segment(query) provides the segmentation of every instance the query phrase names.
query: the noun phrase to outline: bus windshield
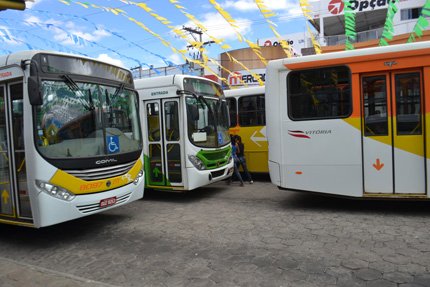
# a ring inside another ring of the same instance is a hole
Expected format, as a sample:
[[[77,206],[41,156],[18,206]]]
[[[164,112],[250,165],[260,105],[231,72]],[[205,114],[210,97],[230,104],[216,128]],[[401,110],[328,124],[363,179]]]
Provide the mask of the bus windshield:
[[[188,137],[193,144],[200,147],[217,147],[226,145],[230,142],[229,131],[228,109],[226,101],[218,98],[200,97],[199,98],[193,97],[187,97],[186,99],[188,128]]]
[[[201,147],[217,147],[224,146],[230,142],[229,131],[229,120],[228,107],[221,87],[217,84],[208,80],[200,78],[185,78],[183,81],[185,91],[194,95],[191,97],[187,97],[186,100],[187,111],[188,131],[189,140],[195,145]]]
[[[42,80],[43,98],[43,104],[36,107],[36,123],[37,147],[41,154],[48,158],[75,158],[98,157],[121,154],[138,151],[142,145],[141,135],[137,109],[137,95],[135,91],[126,90],[123,85],[115,87],[91,83],[75,82],[69,77],[64,75],[64,81]]]

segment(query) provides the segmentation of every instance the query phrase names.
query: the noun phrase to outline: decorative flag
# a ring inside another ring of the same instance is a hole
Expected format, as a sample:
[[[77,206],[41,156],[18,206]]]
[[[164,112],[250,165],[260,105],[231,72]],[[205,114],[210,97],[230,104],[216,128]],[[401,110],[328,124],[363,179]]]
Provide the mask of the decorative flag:
[[[276,24],[269,20],[272,17],[276,15],[276,14],[269,9],[268,9],[263,0],[255,0],[255,2],[270,28],[277,38],[284,52],[287,56],[287,57],[291,57],[291,51],[289,45],[286,40],[282,39],[282,37],[278,31],[276,29]]]
[[[388,7],[386,19],[384,26],[384,28],[379,42],[379,46],[385,46],[389,45],[388,41],[386,40],[391,40],[393,39],[394,31],[393,21],[394,17],[398,10],[397,6],[398,0],[391,0]]]
[[[350,4],[350,0],[343,0],[344,4],[345,28],[345,35],[346,39],[345,44],[345,49],[348,50],[352,50],[354,49],[354,45],[352,44],[356,42],[356,17],[355,13]]]
[[[314,23],[313,17],[312,17],[310,13],[312,11],[308,8],[310,7],[308,0],[300,0],[299,2],[304,16],[312,23]],[[321,49],[320,45],[316,40],[314,35],[310,28],[308,22],[307,24],[307,28],[311,38],[311,41],[315,50],[316,55],[317,54],[321,54]]]
[[[166,18],[159,15],[155,13],[153,9],[152,9],[146,4],[142,3],[138,3],[127,1],[127,3],[130,3],[139,7],[149,14],[164,25],[166,26],[178,36],[188,42],[193,47],[198,49],[202,56],[205,50],[203,46],[203,43],[195,41],[190,41],[183,30],[178,29],[169,24],[172,23]],[[175,49],[177,51],[179,51],[186,61],[194,63],[202,67],[207,70],[220,80],[224,82],[225,84],[229,86],[228,81],[224,78],[220,77],[217,72],[210,68],[207,64],[207,57],[203,57],[203,61],[186,57],[186,51],[183,51]],[[143,28],[148,32],[162,41],[166,42],[161,36],[152,31],[146,26],[141,23],[137,23],[138,21],[134,19],[136,24]]]
[[[430,17],[430,0],[427,0],[424,5],[421,11],[421,14],[417,21],[416,25],[414,26],[413,31],[407,41],[407,43],[410,43],[415,41],[417,36],[422,38],[423,32],[429,25],[429,23],[426,17]]]
[[[220,6],[216,1],[217,0],[209,0],[209,1],[218,12],[230,25],[234,30],[237,36],[239,41],[241,42],[245,41],[247,43],[254,53],[266,67],[267,61],[262,55],[261,49],[260,49],[259,45],[256,44],[248,40],[242,35],[238,32],[239,27],[235,20],[231,17],[231,15]]]

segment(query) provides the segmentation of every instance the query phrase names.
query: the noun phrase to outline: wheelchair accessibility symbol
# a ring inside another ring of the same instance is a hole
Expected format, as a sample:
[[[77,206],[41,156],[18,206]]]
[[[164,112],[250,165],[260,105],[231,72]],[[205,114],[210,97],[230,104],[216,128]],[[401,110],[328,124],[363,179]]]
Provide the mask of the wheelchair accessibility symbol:
[[[108,154],[111,154],[116,153],[120,151],[119,138],[118,136],[108,136],[106,137],[106,141],[108,152]]]
[[[224,143],[223,134],[220,132],[218,132],[218,143],[219,145],[223,145]]]

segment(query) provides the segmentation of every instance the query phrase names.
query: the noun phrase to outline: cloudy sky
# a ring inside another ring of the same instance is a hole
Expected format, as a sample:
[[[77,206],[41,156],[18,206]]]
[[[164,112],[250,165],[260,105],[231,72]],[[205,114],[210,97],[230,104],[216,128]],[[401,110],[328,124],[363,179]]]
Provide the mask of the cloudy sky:
[[[176,64],[185,63],[181,53],[188,57],[193,57],[193,51],[187,51],[187,42],[170,28],[175,27],[180,30],[183,26],[193,28],[197,26],[168,0],[148,0],[144,2],[146,6],[136,6],[138,1],[112,0],[80,1],[66,0],[36,0],[28,3],[26,11],[16,11],[12,10],[0,11],[0,55],[21,50],[36,49],[52,50],[80,54],[109,61],[130,68],[142,65],[161,67],[170,61]],[[182,0],[178,3],[189,14],[203,24],[212,39],[221,39],[233,49],[248,47],[246,43],[238,40],[240,34],[251,42],[275,36],[253,0],[216,0],[224,10],[229,13],[234,21],[234,28],[221,16],[210,0]],[[271,20],[277,25],[276,30],[283,35],[302,32],[306,29],[304,18],[297,0],[264,0],[265,5],[277,14]],[[226,51],[216,44],[206,45],[206,54],[210,57],[217,59],[220,53]],[[86,3],[96,4],[96,8],[86,5]],[[212,40],[204,35],[203,41]],[[157,19],[153,16],[159,16],[165,19]],[[147,9],[152,9],[152,17]],[[164,25],[159,20],[165,20]],[[186,35],[191,39],[191,35]]]

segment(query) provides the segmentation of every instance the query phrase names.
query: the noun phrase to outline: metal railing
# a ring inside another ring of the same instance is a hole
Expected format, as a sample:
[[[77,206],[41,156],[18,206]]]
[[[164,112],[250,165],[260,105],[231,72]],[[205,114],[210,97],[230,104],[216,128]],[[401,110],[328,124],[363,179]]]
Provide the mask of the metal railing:
[[[383,28],[379,28],[377,29],[369,30],[357,33],[356,39],[355,43],[368,41],[371,40],[379,39],[383,31]],[[346,38],[344,34],[340,35],[330,36],[323,37],[325,38],[325,42],[327,46],[333,46],[338,45],[345,44],[345,42]]]

